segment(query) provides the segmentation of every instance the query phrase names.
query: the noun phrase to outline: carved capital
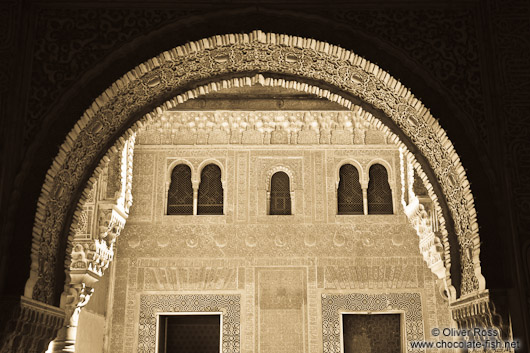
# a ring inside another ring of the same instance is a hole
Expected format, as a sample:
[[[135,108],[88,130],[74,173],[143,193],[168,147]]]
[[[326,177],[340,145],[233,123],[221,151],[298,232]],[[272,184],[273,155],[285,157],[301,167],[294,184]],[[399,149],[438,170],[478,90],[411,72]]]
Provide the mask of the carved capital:
[[[18,299],[7,300],[0,303],[0,308],[2,315],[0,315],[0,352],[12,353],[45,352],[49,343],[56,336],[58,329],[63,326],[65,315],[64,310],[23,296]]]
[[[61,307],[64,309],[67,322],[67,326],[77,326],[78,321],[80,312],[83,307],[87,305],[94,291],[92,287],[88,286],[84,283],[69,284],[66,289],[63,293],[61,299]]]

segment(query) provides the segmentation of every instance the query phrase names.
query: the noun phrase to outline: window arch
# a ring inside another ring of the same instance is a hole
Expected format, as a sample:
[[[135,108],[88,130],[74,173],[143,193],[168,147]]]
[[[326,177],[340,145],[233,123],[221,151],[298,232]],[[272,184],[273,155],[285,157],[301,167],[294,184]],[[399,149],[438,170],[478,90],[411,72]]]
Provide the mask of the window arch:
[[[270,210],[269,215],[291,215],[291,203],[290,184],[290,180],[288,175],[284,172],[279,172],[274,173],[271,178],[270,193]]]
[[[368,207],[368,214],[393,214],[392,192],[388,180],[388,174],[386,168],[380,164],[373,164],[369,170],[369,181],[367,193]]]
[[[198,192],[197,215],[223,215],[223,188],[221,178],[221,169],[216,164],[208,164],[201,170],[201,179]]]
[[[340,168],[339,175],[340,178],[337,192],[338,214],[363,214],[363,194],[360,182],[359,181],[359,172],[352,164],[345,164]]]
[[[168,191],[167,214],[170,215],[193,215],[193,191],[191,179],[191,170],[189,166],[185,164],[179,164],[173,168],[171,175],[171,180]]]

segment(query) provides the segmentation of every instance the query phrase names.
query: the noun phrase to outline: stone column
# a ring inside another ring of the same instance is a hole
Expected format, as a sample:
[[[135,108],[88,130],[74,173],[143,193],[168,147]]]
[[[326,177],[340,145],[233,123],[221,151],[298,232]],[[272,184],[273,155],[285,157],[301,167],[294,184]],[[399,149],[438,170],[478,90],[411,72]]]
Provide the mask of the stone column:
[[[197,215],[198,209],[198,191],[200,182],[196,180],[193,180],[192,182],[193,194],[193,215]]]
[[[81,309],[87,304],[93,292],[93,288],[88,286],[84,283],[70,285],[69,293],[63,293],[62,301],[66,301],[60,305],[65,309],[66,320],[64,326],[59,331],[57,337],[53,342],[49,352],[53,353],[64,352],[75,352],[75,346],[77,334],[78,321]]]
[[[368,181],[363,181],[361,184],[362,191],[363,197],[363,211],[364,215],[368,215],[368,200],[367,195]]]

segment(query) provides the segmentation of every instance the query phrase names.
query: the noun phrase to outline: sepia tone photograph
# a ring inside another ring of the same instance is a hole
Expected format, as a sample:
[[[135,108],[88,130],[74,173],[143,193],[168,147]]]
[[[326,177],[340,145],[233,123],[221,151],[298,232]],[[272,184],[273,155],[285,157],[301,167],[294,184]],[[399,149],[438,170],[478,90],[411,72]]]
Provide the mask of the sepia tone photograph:
[[[530,3],[525,0],[293,0],[156,0],[150,1],[0,0],[0,353],[309,353],[530,352]]]

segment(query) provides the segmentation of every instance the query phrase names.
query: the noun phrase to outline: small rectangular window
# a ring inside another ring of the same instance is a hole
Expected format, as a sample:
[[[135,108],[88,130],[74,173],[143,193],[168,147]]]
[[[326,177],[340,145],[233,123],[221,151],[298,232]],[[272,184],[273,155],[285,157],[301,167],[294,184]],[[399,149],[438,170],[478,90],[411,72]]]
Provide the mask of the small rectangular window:
[[[375,314],[361,313],[342,313],[342,353],[394,353],[403,352],[401,314],[397,313],[379,313]]]
[[[221,313],[168,313],[158,315],[158,353],[220,353],[222,345],[222,334],[221,330],[222,324],[222,318]]]

